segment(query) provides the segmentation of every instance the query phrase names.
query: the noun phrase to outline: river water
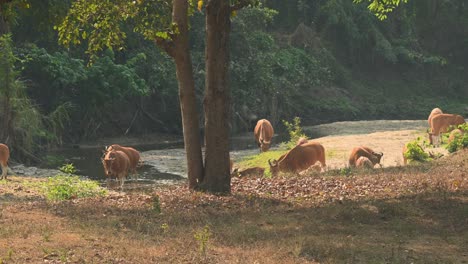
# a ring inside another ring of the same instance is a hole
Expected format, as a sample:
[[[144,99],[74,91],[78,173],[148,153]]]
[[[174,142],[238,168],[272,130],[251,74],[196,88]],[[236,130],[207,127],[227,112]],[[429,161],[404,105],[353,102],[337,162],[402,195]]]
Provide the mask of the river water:
[[[185,153],[181,139],[154,143],[144,143],[151,142],[150,138],[134,144],[124,144],[119,141],[111,142],[134,147],[141,152],[141,158],[143,161],[144,165],[138,169],[138,180],[132,180],[128,182],[131,183],[141,185],[162,183],[161,184],[178,182],[186,179],[186,168]],[[410,129],[422,129],[427,125],[427,120],[376,120],[374,121],[351,121],[330,123],[316,126],[304,127],[304,132],[311,138],[317,138],[331,136],[358,134],[366,134],[381,131],[394,131]],[[102,152],[104,145],[85,145],[77,147],[64,148],[50,152],[49,155],[63,157],[66,161],[74,164],[78,171],[77,174],[82,175],[95,180],[104,181],[105,177],[101,161]],[[246,133],[231,138],[231,156],[234,160],[238,160],[245,156],[260,153],[254,141],[253,133]],[[285,135],[280,135],[273,138],[273,146],[287,139]]]

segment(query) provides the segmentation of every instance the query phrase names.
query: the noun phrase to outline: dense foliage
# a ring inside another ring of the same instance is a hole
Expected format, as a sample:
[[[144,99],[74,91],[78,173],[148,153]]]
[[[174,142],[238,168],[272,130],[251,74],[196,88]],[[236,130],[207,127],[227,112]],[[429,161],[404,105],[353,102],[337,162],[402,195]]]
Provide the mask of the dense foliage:
[[[455,135],[454,139],[450,142],[448,143],[446,147],[447,149],[450,153],[461,150],[461,149],[468,148],[468,122],[464,124],[459,126],[458,128],[463,132],[460,136],[460,134]]]
[[[278,128],[281,120],[290,120],[294,116],[300,117],[304,125],[338,120],[392,118],[425,118],[432,107],[439,106],[446,112],[454,112],[464,115],[468,97],[466,69],[468,65],[468,35],[464,29],[468,27],[468,8],[463,0],[440,1],[434,0],[413,0],[397,8],[383,22],[368,10],[368,0],[358,4],[345,0],[297,1],[265,0],[259,7],[240,10],[232,16],[230,83],[232,91],[231,126],[233,133],[252,130],[257,118],[269,118]],[[138,8],[117,10],[108,5],[94,6],[90,13],[96,15],[100,12],[127,12],[128,16],[114,22],[127,22],[137,25],[147,23],[160,24],[166,32],[133,32],[133,27],[122,27],[120,32],[97,30],[93,34],[114,34],[124,49],[111,51],[106,43],[101,43],[100,50],[91,51],[80,45],[67,48],[58,45],[57,28],[69,26],[63,18],[71,4],[79,5],[81,1],[21,1],[23,8],[17,8],[11,26],[15,48],[16,66],[32,103],[44,117],[54,114],[56,122],[43,134],[50,143],[73,142],[106,136],[160,132],[181,133],[176,77],[172,60],[157,49],[154,43],[144,39],[155,35],[162,37],[175,29],[158,14],[168,11],[164,1],[136,1]],[[191,43],[196,87],[201,108],[204,82],[204,17],[202,12],[194,10],[191,19]],[[93,35],[87,35],[83,32],[61,37],[62,41],[77,42],[93,41]],[[91,53],[97,55],[90,64]],[[132,2],[122,1],[123,6]]]

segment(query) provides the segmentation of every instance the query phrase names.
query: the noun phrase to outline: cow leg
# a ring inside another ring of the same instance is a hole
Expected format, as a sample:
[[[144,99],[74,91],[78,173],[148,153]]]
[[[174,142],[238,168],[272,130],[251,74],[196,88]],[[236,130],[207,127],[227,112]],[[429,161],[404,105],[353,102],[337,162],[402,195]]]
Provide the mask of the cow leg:
[[[120,189],[123,190],[124,180],[125,182],[125,176],[124,175],[120,175],[119,179],[120,177]]]
[[[8,167],[7,165],[3,165],[2,163],[2,174],[0,179],[5,179],[6,181],[7,177]]]

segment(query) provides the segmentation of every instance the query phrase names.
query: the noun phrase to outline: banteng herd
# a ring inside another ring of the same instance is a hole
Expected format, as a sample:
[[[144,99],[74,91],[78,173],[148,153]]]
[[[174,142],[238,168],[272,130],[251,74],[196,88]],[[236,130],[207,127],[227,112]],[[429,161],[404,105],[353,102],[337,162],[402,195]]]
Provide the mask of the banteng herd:
[[[309,170],[325,171],[326,167],[326,160],[325,149],[322,144],[304,138],[300,138],[295,146],[276,159],[270,159],[268,161],[272,175],[275,176],[281,172],[298,173],[303,173]],[[124,181],[130,174],[137,175],[137,169],[140,164],[140,154],[136,149],[129,147],[124,147],[117,144],[114,144],[104,149],[101,159],[105,174],[108,182],[113,176],[118,181],[120,188],[123,188]],[[443,113],[440,108],[435,108],[431,112],[428,118],[428,123],[430,127],[428,132],[430,145],[438,146],[441,142],[441,134],[450,132],[453,127],[449,138],[449,142],[453,140],[457,136],[463,135],[463,131],[455,127],[465,123],[464,118],[459,115]],[[348,161],[349,167],[364,168],[372,168],[377,164],[381,165],[382,152],[377,152],[365,146],[357,146],[351,150]],[[254,130],[254,136],[261,153],[269,150],[274,133],[274,129],[269,121],[265,119],[261,119],[257,123]],[[6,179],[8,170],[8,161],[10,156],[10,152],[8,146],[4,144],[0,144],[0,163],[2,171],[0,179]],[[233,175],[243,176],[254,175],[262,175],[265,169],[261,167],[244,168],[243,170],[233,169],[233,161],[230,159],[230,170]],[[406,166],[407,160],[403,154],[403,162]],[[407,144],[403,148],[403,153],[407,152]]]

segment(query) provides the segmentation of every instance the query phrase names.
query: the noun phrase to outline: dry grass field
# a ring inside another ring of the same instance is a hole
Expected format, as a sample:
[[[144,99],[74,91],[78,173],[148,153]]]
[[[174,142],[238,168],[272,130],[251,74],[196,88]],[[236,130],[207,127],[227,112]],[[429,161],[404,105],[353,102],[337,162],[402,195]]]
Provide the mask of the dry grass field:
[[[401,167],[391,167],[369,171],[353,171],[348,177],[332,171],[324,175],[286,176],[270,179],[258,177],[232,179],[232,195],[218,196],[187,191],[186,185],[159,186],[149,189],[135,189],[125,192],[110,191],[102,196],[49,202],[35,186],[45,179],[12,176],[8,181],[0,181],[0,263],[468,263],[468,151],[462,151],[431,163]]]

